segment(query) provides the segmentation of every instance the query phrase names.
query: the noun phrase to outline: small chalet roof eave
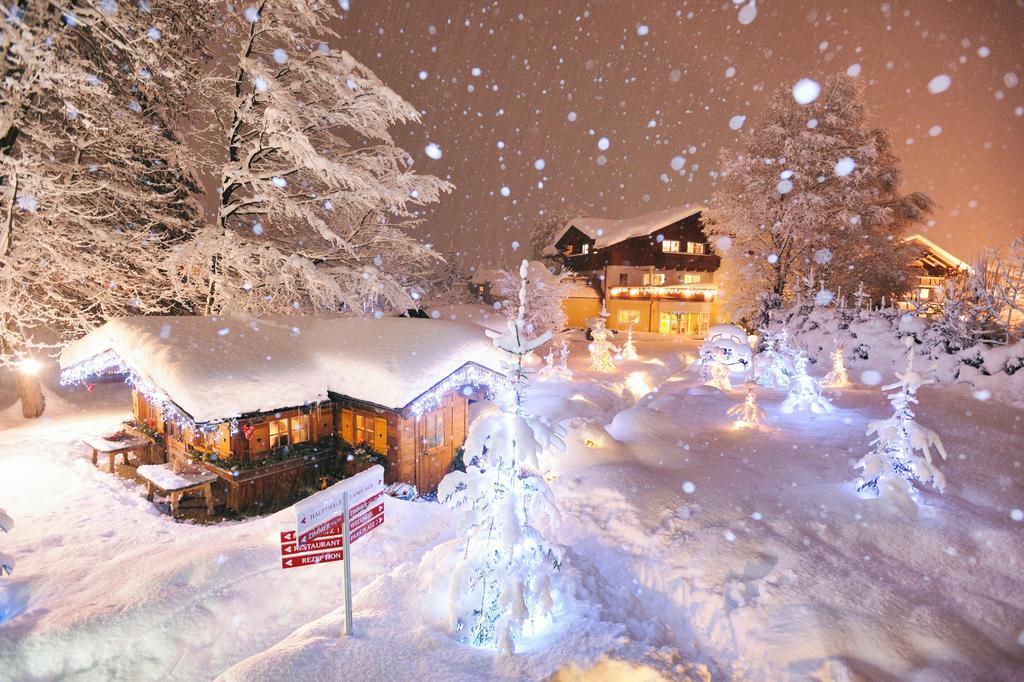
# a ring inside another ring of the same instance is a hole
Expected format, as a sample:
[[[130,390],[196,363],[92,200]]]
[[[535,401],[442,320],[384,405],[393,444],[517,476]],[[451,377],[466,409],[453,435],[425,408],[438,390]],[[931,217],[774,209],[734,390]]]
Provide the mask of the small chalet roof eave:
[[[404,417],[408,417],[412,412],[413,405],[425,396],[435,390],[451,377],[464,369],[468,367],[473,367],[491,375],[497,378],[499,383],[507,381],[506,377],[499,372],[484,366],[474,361],[469,361],[461,365],[444,377],[440,379],[427,389],[411,400],[404,406],[395,410],[395,408],[384,408],[397,411]]]
[[[706,206],[697,205],[686,208],[670,208],[622,219],[598,218],[582,216],[568,221],[549,246],[554,247],[564,238],[570,229],[574,228],[594,243],[595,249],[606,248],[633,238],[647,236],[676,223],[706,212]],[[593,221],[607,223],[608,227],[616,226],[627,231],[625,235],[619,233],[615,239],[609,234],[595,235],[585,227],[587,223]]]
[[[921,234],[916,233],[906,237],[903,243],[912,242],[917,242],[936,255],[949,263],[954,270],[963,270],[972,275],[975,269],[969,264],[938,245],[934,242]]]

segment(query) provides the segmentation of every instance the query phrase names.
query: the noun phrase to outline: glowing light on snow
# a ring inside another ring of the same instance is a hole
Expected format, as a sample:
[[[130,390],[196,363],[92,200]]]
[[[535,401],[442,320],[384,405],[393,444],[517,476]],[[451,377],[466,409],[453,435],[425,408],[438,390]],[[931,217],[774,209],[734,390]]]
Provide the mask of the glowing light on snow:
[[[607,137],[601,137],[598,141],[597,145],[599,150],[603,151],[607,150],[610,146],[610,142]]]
[[[689,494],[694,493],[696,488],[694,483],[690,481],[684,481],[682,485],[682,489],[684,493]]]
[[[879,385],[882,381],[883,377],[879,371],[869,369],[862,372],[860,376],[861,382],[866,385],[873,386]]]
[[[282,48],[275,48],[272,53],[272,57],[275,63],[282,65],[286,63],[288,59],[287,52]]]
[[[641,371],[634,371],[628,375],[625,382],[625,386],[636,399],[641,398],[652,391],[652,387],[646,374]]]
[[[948,90],[951,84],[951,77],[945,74],[940,74],[931,79],[927,86],[930,93],[933,94],[939,94]]]
[[[812,103],[818,98],[821,88],[819,83],[809,78],[805,78],[800,80],[793,86],[792,93],[795,100],[800,104],[806,105]]]
[[[425,148],[425,154],[430,158],[435,160],[439,160],[442,156],[442,150],[438,144],[434,143],[428,143]]]
[[[42,367],[42,364],[37,360],[33,358],[25,358],[17,363],[18,370],[22,375],[31,376],[37,375]]]
[[[848,176],[856,168],[856,163],[853,158],[846,156],[839,159],[836,163],[834,169],[836,175],[842,177]]]
[[[987,401],[991,396],[991,391],[987,389],[980,389],[978,390],[974,390],[972,394],[975,399],[981,401]]]
[[[748,25],[754,21],[757,14],[756,2],[752,0],[748,4],[741,8],[738,14],[738,20],[741,25]]]
[[[546,163],[544,159],[538,159],[534,161],[534,165],[535,169],[539,171],[545,168]]]
[[[741,115],[735,115],[730,119],[729,124],[730,129],[735,130],[739,130],[744,124],[747,116]]]

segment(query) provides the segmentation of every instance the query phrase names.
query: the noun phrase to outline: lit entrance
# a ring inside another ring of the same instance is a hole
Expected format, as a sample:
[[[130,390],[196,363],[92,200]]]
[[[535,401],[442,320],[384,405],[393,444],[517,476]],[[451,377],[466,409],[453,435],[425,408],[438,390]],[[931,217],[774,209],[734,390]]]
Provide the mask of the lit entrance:
[[[686,334],[694,336],[705,336],[708,330],[710,314],[706,312],[661,312],[659,331],[664,334]]]

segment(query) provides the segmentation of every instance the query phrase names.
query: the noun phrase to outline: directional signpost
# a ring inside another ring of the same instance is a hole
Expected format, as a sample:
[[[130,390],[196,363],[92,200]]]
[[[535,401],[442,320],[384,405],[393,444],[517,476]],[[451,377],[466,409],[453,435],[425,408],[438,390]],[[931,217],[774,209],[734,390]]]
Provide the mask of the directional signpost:
[[[383,479],[384,469],[378,465],[346,479],[295,504],[296,529],[280,532],[281,552],[281,567],[285,569],[344,560],[344,580],[346,615],[346,635],[352,635],[351,583],[350,564],[352,543],[384,523]]]

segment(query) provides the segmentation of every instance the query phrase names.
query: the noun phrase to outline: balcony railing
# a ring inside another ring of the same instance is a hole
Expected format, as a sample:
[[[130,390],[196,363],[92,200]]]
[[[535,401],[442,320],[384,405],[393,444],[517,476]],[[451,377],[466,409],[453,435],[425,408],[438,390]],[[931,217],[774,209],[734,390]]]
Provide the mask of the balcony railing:
[[[609,291],[611,298],[628,299],[648,299],[673,300],[697,302],[713,301],[718,289],[713,285],[688,284],[690,285],[683,285],[645,286],[633,287],[628,286],[612,287]]]

